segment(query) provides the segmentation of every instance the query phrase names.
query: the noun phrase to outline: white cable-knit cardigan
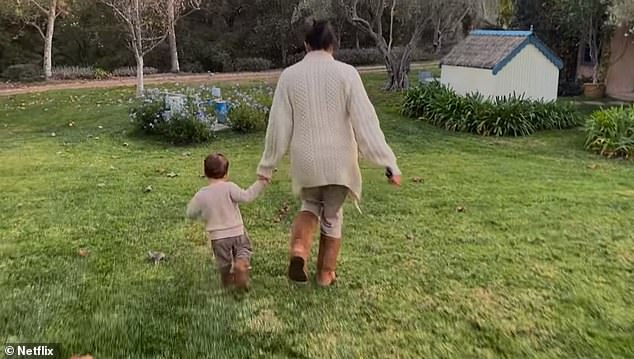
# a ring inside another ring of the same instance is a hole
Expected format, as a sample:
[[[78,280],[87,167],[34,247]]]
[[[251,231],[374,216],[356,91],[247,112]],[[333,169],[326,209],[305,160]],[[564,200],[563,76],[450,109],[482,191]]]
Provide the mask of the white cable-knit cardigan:
[[[290,147],[291,171],[294,192],[299,193],[301,189],[329,185],[340,185],[348,187],[356,199],[361,199],[362,181],[358,160],[360,151],[362,156],[378,166],[389,167],[395,175],[400,175],[395,155],[385,140],[375,109],[369,99],[358,71],[353,67],[335,60],[327,51],[312,51],[300,62],[284,71],[279,80],[272,105],[265,143],[265,149],[257,173],[271,179],[275,167]]]

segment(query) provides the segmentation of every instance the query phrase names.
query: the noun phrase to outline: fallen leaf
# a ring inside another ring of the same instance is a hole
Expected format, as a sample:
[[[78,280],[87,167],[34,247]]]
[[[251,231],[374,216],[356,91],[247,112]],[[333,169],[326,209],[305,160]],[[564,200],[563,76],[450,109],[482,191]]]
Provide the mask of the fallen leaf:
[[[273,220],[277,223],[279,223],[284,219],[285,219],[289,212],[289,206],[288,202],[285,202],[280,209],[278,209],[277,215],[275,219]]]
[[[419,177],[413,177],[411,181],[415,183],[422,183],[424,181],[423,178]]]
[[[110,157],[113,159],[117,159],[121,157],[117,156],[114,155]]]
[[[415,234],[410,234],[412,233],[408,234],[407,233],[406,238],[409,240],[413,241],[417,238],[413,235]]]
[[[99,140],[99,137],[98,136],[93,139],[98,140]]]
[[[162,174],[166,172],[166,169],[162,168],[160,168],[156,170],[156,172]]]
[[[55,153],[57,154],[55,155],[60,155],[64,152],[61,151],[59,151]]]
[[[466,212],[466,208],[463,206],[458,206],[456,209],[457,212],[462,213]]]
[[[199,177],[204,179],[205,178],[207,177],[204,175],[200,175]]]
[[[124,142],[123,145],[124,147],[128,147],[130,145],[126,142]]]
[[[153,191],[153,189],[151,185],[149,186],[147,186],[144,190],[145,193],[149,193],[149,192]]]
[[[184,152],[183,151],[182,156],[187,157],[191,156],[192,154],[191,152],[187,151],[188,152]]]
[[[115,167],[111,165],[109,168],[111,170],[115,170],[116,168]]]
[[[79,256],[84,257],[86,257],[90,255],[90,251],[89,250],[85,248],[80,248],[78,252]]]
[[[88,136],[87,134],[87,138],[93,138],[93,136],[89,134]]]
[[[178,176],[179,175],[173,172],[171,172],[166,175],[169,178],[174,178]]]
[[[102,188],[106,186],[106,184],[104,183],[100,183],[96,185],[101,188]]]
[[[598,168],[598,165],[596,164],[591,164],[587,166],[589,169],[593,169],[593,170]]]

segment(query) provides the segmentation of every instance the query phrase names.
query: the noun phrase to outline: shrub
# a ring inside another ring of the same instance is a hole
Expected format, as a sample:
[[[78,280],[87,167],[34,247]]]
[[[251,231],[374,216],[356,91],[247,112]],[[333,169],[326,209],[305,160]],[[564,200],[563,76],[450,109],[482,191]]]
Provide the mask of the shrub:
[[[130,111],[130,117],[136,128],[143,133],[157,136],[168,141],[173,144],[180,145],[210,141],[213,137],[212,127],[215,122],[215,118],[212,114],[211,109],[196,95],[190,94],[185,97],[184,105],[181,111],[177,113],[169,114],[168,109],[165,102],[164,95],[157,90],[146,91],[146,96],[133,105]]]
[[[16,65],[13,65],[6,68],[2,75],[4,79],[14,82],[32,82],[41,81],[45,78],[42,70],[40,66],[32,64],[20,64]]]
[[[126,66],[128,67],[123,67],[115,69],[112,73],[113,76],[118,77],[133,77],[137,75],[137,71],[136,66]],[[146,75],[156,74],[159,72],[156,68],[145,66],[143,72]]]
[[[260,131],[266,129],[268,122],[268,118],[272,101],[272,89],[267,87],[252,88],[248,90],[243,90],[237,87],[232,90],[228,100],[231,105],[229,116],[229,124],[233,130],[244,133]]]
[[[95,70],[91,67],[69,66],[59,66],[52,69],[52,78],[56,80],[80,80],[95,79]]]
[[[587,119],[586,126],[587,139],[585,145],[586,149],[608,157],[617,157],[628,158],[634,155],[634,105],[627,107],[613,108],[603,109],[595,112]]]
[[[539,130],[572,128],[579,124],[579,115],[573,105],[554,102],[545,103],[526,99],[522,96],[515,95],[490,99],[476,93],[460,96],[447,87],[437,82],[422,84],[409,90],[406,95],[402,108],[402,113],[409,117],[422,119],[434,125],[451,131],[468,132],[486,136],[524,136],[529,135]]]
[[[366,49],[341,49],[335,52],[334,58],[340,61],[355,66],[374,65],[381,64],[384,62],[382,57],[379,52],[376,48],[370,48]]]
[[[187,63],[182,66],[181,67],[182,72],[189,73],[204,73],[205,71],[203,65],[198,62],[193,62],[195,63]]]
[[[102,80],[110,78],[112,76],[110,72],[101,68],[96,68],[94,71],[94,78],[98,80]]]
[[[234,67],[235,71],[265,71],[273,68],[273,64],[270,60],[262,58],[239,58],[235,60]]]

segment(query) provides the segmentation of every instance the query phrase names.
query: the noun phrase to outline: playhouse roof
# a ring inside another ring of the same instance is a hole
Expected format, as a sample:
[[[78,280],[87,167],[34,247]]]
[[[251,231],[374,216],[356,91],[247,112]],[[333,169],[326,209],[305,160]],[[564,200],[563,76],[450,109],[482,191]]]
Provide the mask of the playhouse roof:
[[[563,67],[563,61],[551,50],[531,31],[482,30],[473,30],[466,39],[454,47],[450,53],[442,59],[441,65],[447,65],[478,68],[485,69],[491,69],[495,75],[529,44],[533,45],[541,52],[556,66],[561,70]]]

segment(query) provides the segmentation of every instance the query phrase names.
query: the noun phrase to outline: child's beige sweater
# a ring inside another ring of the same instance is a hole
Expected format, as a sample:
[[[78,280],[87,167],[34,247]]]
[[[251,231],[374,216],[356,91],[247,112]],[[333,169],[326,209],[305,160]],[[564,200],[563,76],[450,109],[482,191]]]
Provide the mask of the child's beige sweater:
[[[266,182],[262,181],[258,181],[246,190],[242,189],[233,182],[218,181],[200,189],[192,199],[187,208],[187,216],[192,219],[202,219],[206,224],[206,228],[210,239],[214,240],[239,236],[244,234],[244,226],[238,203],[244,203],[254,201],[266,186]]]
[[[294,192],[298,193],[301,189],[329,185],[340,185],[348,187],[357,199],[361,198],[362,182],[358,159],[359,152],[370,162],[383,167],[390,167],[395,176],[400,174],[395,155],[386,142],[375,110],[369,99],[359,74],[355,68],[335,60],[329,53],[322,51],[308,52],[304,60],[284,71],[277,86],[271,110],[264,151],[257,173],[270,179],[276,165],[290,148],[291,170]]]

